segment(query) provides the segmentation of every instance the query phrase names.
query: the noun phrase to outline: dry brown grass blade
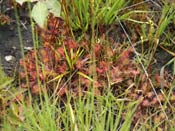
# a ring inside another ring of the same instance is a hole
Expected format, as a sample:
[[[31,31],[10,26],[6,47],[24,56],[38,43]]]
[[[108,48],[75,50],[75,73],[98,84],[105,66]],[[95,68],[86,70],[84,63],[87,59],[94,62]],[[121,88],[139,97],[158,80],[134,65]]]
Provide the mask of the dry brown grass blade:
[[[159,45],[161,48],[174,57],[175,57],[175,53],[167,49],[160,45]]]

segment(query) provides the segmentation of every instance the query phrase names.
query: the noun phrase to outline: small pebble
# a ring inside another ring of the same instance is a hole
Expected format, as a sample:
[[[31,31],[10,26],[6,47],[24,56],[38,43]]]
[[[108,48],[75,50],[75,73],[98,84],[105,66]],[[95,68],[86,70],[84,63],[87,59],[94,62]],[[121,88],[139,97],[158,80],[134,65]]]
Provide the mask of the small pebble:
[[[11,47],[15,50],[17,49],[15,46]]]
[[[14,56],[10,55],[6,56],[5,55],[5,60],[8,62],[14,60],[16,58]]]
[[[34,48],[32,47],[24,47],[25,50],[32,50]]]

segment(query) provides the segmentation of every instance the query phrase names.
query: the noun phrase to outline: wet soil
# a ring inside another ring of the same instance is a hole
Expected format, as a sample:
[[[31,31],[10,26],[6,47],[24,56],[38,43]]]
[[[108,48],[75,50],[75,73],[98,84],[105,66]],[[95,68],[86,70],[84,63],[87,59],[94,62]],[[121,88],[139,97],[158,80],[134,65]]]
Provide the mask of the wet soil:
[[[1,63],[3,68],[8,75],[13,75],[14,69],[17,67],[19,59],[21,58],[21,50],[18,33],[16,20],[15,18],[14,9],[13,9],[8,1],[2,1],[1,6],[1,11],[2,13],[10,18],[10,22],[6,24],[0,26],[0,53]],[[28,18],[23,15],[26,13],[23,9],[23,11],[19,12],[19,16],[20,20],[21,31],[24,47],[31,47],[32,45],[32,35]],[[10,60],[7,59],[10,58]]]
[[[15,67],[16,67],[18,61],[21,57],[21,52],[20,43],[18,38],[18,34],[16,25],[5,25],[7,26],[0,27],[0,53],[2,65],[6,72],[6,73],[10,75]],[[24,29],[20,32],[22,33],[24,46],[28,47],[32,46],[31,32],[28,30]],[[11,56],[11,60],[7,61],[6,58],[6,57],[10,56],[9,57]]]

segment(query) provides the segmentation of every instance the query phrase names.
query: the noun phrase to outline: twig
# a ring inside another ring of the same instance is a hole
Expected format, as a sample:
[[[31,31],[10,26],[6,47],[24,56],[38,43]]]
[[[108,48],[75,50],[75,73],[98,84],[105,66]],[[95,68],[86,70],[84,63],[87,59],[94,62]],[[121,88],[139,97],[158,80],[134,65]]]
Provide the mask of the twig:
[[[161,8],[161,5],[160,5],[154,1],[153,0],[149,0],[158,7]]]

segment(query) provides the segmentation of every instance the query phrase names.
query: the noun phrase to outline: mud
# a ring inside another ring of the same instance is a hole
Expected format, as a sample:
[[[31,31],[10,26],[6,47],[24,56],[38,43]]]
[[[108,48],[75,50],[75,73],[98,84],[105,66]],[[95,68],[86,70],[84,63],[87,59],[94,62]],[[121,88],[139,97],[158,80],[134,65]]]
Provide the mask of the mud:
[[[17,26],[14,10],[11,6],[8,0],[6,1],[2,1],[0,10],[2,14],[8,16],[10,22],[0,26],[0,57],[2,66],[5,71],[8,75],[13,75],[14,71],[16,68],[18,64],[18,62],[21,57],[21,49],[19,39]],[[19,20],[21,33],[22,34],[23,46],[26,47],[31,47],[32,45],[32,35],[28,18],[23,15],[28,13],[24,10],[19,10],[18,13],[20,21]],[[8,60],[7,61],[7,57],[9,57],[12,59]]]

